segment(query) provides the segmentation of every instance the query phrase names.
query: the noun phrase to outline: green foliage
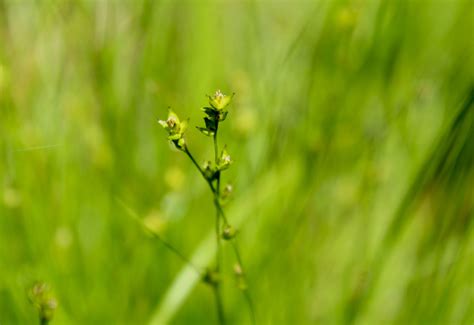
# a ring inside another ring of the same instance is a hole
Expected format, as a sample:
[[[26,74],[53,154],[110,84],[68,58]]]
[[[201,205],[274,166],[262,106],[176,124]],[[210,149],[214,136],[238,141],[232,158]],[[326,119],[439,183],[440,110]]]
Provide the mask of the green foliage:
[[[214,299],[193,269],[156,238],[157,233],[195,265],[212,268],[215,262],[214,210],[209,188],[182,153],[172,154],[155,117],[166,117],[168,105],[197,125],[203,114],[199,109],[209,89],[230,89],[236,93],[219,135],[235,162],[225,173],[235,190],[232,200],[226,200],[227,219],[236,228],[250,292],[256,306],[258,324],[473,324],[474,300],[473,146],[473,13],[471,0],[435,1],[92,1],[0,1],[0,324],[35,324],[38,311],[29,303],[27,290],[37,278],[53,287],[58,306],[51,324],[145,324],[155,319],[160,324],[205,324],[215,322]],[[250,322],[245,299],[234,291],[239,279],[231,241],[223,241],[222,293],[227,318],[243,325]],[[200,124],[211,137],[195,140],[200,131],[188,127],[184,144],[191,146],[199,164],[216,154],[211,151],[212,131],[215,107],[209,104],[203,115],[211,121]],[[130,218],[130,211],[155,234],[147,236],[141,224]],[[217,169],[214,157],[209,171]]]

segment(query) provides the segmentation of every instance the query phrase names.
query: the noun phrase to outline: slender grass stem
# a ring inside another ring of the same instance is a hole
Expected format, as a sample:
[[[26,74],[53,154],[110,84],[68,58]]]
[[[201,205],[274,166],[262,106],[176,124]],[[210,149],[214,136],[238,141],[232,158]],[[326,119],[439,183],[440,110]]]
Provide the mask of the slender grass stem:
[[[216,209],[216,245],[217,249],[216,254],[216,272],[219,276],[221,281],[220,273],[222,261],[221,240],[220,209],[222,209],[220,205],[220,171],[217,171],[216,180],[216,187],[213,192],[214,196],[214,202]],[[220,283],[216,282],[214,290],[216,299],[216,306],[220,325],[221,324],[225,324],[224,310]],[[215,166],[217,166],[219,162],[218,151],[217,133],[218,127],[218,122],[216,125],[216,129],[213,136],[215,159]],[[211,183],[211,188],[213,188]]]
[[[216,209],[218,212],[217,217],[216,224],[217,240],[217,258],[219,261],[220,249],[220,231],[217,230],[218,229],[220,230],[220,216],[224,222],[224,226],[228,226],[229,224],[228,220],[220,202],[220,173],[219,171],[216,180],[216,188],[213,187],[212,183],[210,183],[211,189],[214,194],[214,202]],[[256,324],[255,311],[252,299],[247,289],[242,290],[243,295],[248,305],[251,318],[252,324]],[[241,268],[243,273],[244,279],[247,283],[244,268],[235,237],[232,242],[232,246],[237,260]],[[218,159],[218,152],[217,133],[217,129],[213,136],[214,144],[214,150],[216,162],[217,165]],[[221,264],[217,261],[217,265]]]
[[[217,165],[218,162],[218,148],[217,137],[218,127],[219,123],[217,121],[216,128],[216,129],[213,135],[214,149],[215,157],[215,161]]]
[[[202,169],[195,159],[194,157],[189,150],[187,146],[185,146],[184,149],[184,151],[191,160],[196,167],[199,171],[203,177],[205,177],[204,173]]]
[[[216,306],[218,317],[219,324],[225,324],[225,318],[224,313],[223,302],[219,286],[218,284],[217,284],[213,286],[213,289],[216,302]]]
[[[184,149],[184,151],[186,154],[191,160],[195,166],[199,171],[208,184],[210,188],[214,195],[216,190],[215,190],[213,185],[211,181],[205,176],[204,172],[197,162],[196,161],[194,157],[186,146]]]
[[[220,213],[219,209],[220,205],[219,203],[220,195],[220,171],[216,171],[216,187],[214,191],[213,190],[214,196],[214,202],[216,209],[216,243],[217,247],[216,260],[216,272],[219,273],[221,264],[221,238]],[[214,133],[213,138],[215,158],[215,165],[217,166],[219,161],[218,154],[218,144],[217,140],[218,122],[216,125],[216,129]]]
[[[208,184],[214,196],[214,203],[216,210],[215,230],[216,236],[216,265],[215,270],[217,275],[220,277],[220,273],[222,261],[221,228],[221,217],[225,228],[229,223],[221,204],[220,199],[220,171],[217,171],[215,177],[216,182],[214,187],[213,182],[206,176],[203,169],[199,165],[194,157],[189,150],[187,146],[184,146],[184,151],[199,171]],[[216,301],[216,306],[218,318],[220,324],[225,324],[225,320],[223,302],[220,284],[217,282],[212,285]],[[244,298],[247,302],[252,323],[252,324],[256,324],[255,310],[253,302],[247,288],[242,290]],[[242,276],[245,282],[247,282],[240,254],[235,237],[231,242],[236,259],[242,271]],[[218,124],[217,125],[213,137],[215,164],[217,166],[219,162],[217,134]]]
[[[247,288],[246,288],[242,290],[243,295],[248,305],[249,310],[252,323],[252,324],[256,325],[256,319],[254,306],[253,301],[249,293]],[[239,250],[235,237],[231,242],[231,246],[232,246],[238,263],[242,271],[242,276],[246,283],[246,285],[248,285],[248,281],[246,275]]]
[[[218,172],[216,188],[216,190],[214,193],[214,202],[216,209],[216,218],[215,223],[216,241],[217,248],[216,259],[216,271],[219,273],[222,262],[222,256],[221,233],[220,210],[219,197],[220,193],[219,189],[220,177],[220,172]]]
[[[220,274],[222,261],[222,257],[220,237],[220,223],[219,210],[216,209],[216,246],[216,265],[215,270],[218,276],[218,281],[214,285],[214,293],[216,300],[216,305],[219,322],[219,324],[225,324],[224,310],[223,305],[220,282],[222,278]]]
[[[157,239],[164,246],[182,260],[182,261],[193,269],[201,276],[203,275],[203,271],[198,267],[188,258],[170,243],[157,233],[147,228],[144,224],[142,220],[137,213],[126,204],[122,199],[116,198],[117,202],[123,207],[127,214],[139,224],[143,229],[147,233],[155,239]]]
[[[224,222],[224,226],[228,226],[229,224],[228,220],[225,214],[221,204],[220,203],[218,199],[215,202],[216,209],[218,209],[221,216]]]
[[[208,184],[213,194],[214,198],[214,204],[216,208],[216,219],[215,223],[216,243],[216,265],[215,270],[218,276],[220,271],[222,262],[221,253],[221,233],[220,216],[223,215],[223,211],[222,207],[219,202],[220,188],[220,172],[218,172],[217,177],[216,188],[212,183],[206,176],[194,157],[187,147],[188,146],[184,146],[184,151],[199,171]],[[215,296],[216,302],[216,307],[219,323],[220,324],[225,324],[225,320],[222,296],[221,293],[221,288],[219,282],[213,284],[213,291]],[[217,132],[214,135],[214,140],[215,162],[217,166],[218,160]],[[225,217],[223,217],[226,225],[227,223]]]
[[[188,258],[182,253],[172,245],[162,238],[162,237],[155,233],[151,233],[153,237],[157,239],[167,248],[171,251],[178,257],[186,264],[196,271],[196,272],[199,276],[203,276],[203,271],[193,263],[192,263],[190,259]]]

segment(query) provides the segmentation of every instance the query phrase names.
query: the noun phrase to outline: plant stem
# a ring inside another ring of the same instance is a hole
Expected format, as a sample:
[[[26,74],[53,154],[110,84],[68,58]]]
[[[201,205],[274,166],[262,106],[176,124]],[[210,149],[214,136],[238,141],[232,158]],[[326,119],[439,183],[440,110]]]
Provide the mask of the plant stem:
[[[214,202],[216,209],[216,240],[217,249],[216,258],[216,271],[218,274],[220,270],[221,260],[221,253],[220,228],[221,230],[220,223],[220,210],[219,212],[220,204],[219,200],[220,198],[220,171],[216,171],[216,187],[214,191],[213,190],[214,196]],[[216,129],[214,133],[213,138],[215,158],[215,166],[217,166],[219,162],[218,153],[217,130],[218,132],[218,121],[216,124]]]
[[[214,196],[214,202],[216,209],[216,248],[217,246],[216,255],[216,272],[221,280],[222,276],[220,275],[222,260],[221,243],[221,239],[220,210],[222,209],[220,205],[220,171],[217,171],[216,180],[216,187],[213,192]],[[219,281],[215,285],[214,289],[216,300],[216,304],[219,321],[220,324],[225,324],[224,310],[221,292],[221,287]],[[215,166],[217,166],[219,162],[218,151],[217,133],[218,127],[218,122],[217,122],[215,131],[213,136],[215,159]],[[211,188],[213,188],[211,183]]]
[[[210,187],[211,191],[215,194],[215,190],[213,186],[211,181],[208,180],[204,173],[204,172],[195,159],[187,147],[188,146],[185,146],[184,151],[191,160],[196,167],[199,171]]]
[[[186,145],[184,148],[184,151],[191,160],[196,167],[203,176],[204,176],[204,172],[203,171],[187,147]]]
[[[224,311],[221,293],[219,288],[219,284],[217,282],[213,287],[214,294],[216,301],[216,306],[218,317],[219,324],[223,324],[222,325],[226,323],[225,320]]]
[[[250,317],[251,315],[252,324],[256,324],[255,310],[254,307],[253,302],[247,288],[246,290],[242,290],[244,297],[247,302],[249,309]],[[242,276],[247,283],[247,280],[245,274],[244,268],[237,243],[236,238],[230,241],[234,251],[237,261],[242,271]],[[228,220],[220,203],[219,200],[215,200],[215,205],[224,221],[224,226],[229,225]],[[220,173],[219,175],[218,182],[220,181]]]
[[[142,220],[135,211],[128,206],[120,199],[116,198],[117,202],[122,206],[130,217],[140,224],[144,231],[157,240],[189,266],[195,270],[201,277],[203,274],[202,270],[195,265],[194,263],[175,247],[161,236],[160,234],[147,228],[144,224]]]
[[[215,158],[215,162],[217,166],[218,160],[218,150],[217,135],[219,123],[218,121],[216,124],[216,129],[213,135],[214,148]]]
[[[229,225],[227,217],[226,217],[222,207],[219,201],[220,200],[218,200],[214,202],[215,205],[217,210],[219,211],[220,215],[222,218],[224,222],[224,226],[228,226]]]
[[[230,225],[220,202],[220,171],[217,171],[216,180],[216,186],[214,187],[213,183],[208,179],[194,157],[185,145],[184,151],[199,171],[208,184],[214,196],[214,203],[216,210],[216,220],[215,224],[216,240],[216,266],[215,270],[218,276],[220,276],[220,271],[222,262],[221,251],[221,228],[220,219],[222,218],[224,226]],[[219,282],[213,284],[213,291],[215,296],[218,319],[220,324],[225,324],[223,302]],[[252,324],[256,324],[255,312],[253,302],[247,288],[241,291],[248,305]],[[239,250],[235,238],[231,242],[237,262],[242,270],[242,277],[247,282]],[[219,161],[217,135],[218,124],[216,130],[213,136],[215,163],[216,167]]]
[[[249,310],[252,323],[252,324],[256,324],[256,320],[254,307],[253,302],[247,288],[246,288],[242,290],[241,290],[248,305]],[[237,261],[242,271],[242,276],[247,286],[247,279],[238,247],[235,237],[231,242]]]
[[[214,193],[214,202],[216,209],[216,222],[215,226],[217,250],[216,257],[216,272],[219,273],[222,259],[221,246],[221,235],[220,214],[220,209],[219,197],[220,193],[219,189],[220,177],[220,172],[218,172],[216,190]]]
[[[216,189],[210,180],[206,176],[194,157],[185,145],[184,151],[199,171],[208,184],[214,196],[214,204],[216,208],[216,221],[215,225],[216,239],[216,264],[215,271],[220,278],[221,252],[221,245],[220,216],[222,215],[225,223],[227,226],[227,220],[224,216],[222,207],[219,202],[220,194],[220,172],[217,172],[217,178]],[[225,320],[222,296],[219,282],[212,284],[216,302],[216,306],[219,324],[225,324]],[[217,166],[218,160],[217,133],[217,129],[215,134],[214,132],[214,138],[215,163]]]

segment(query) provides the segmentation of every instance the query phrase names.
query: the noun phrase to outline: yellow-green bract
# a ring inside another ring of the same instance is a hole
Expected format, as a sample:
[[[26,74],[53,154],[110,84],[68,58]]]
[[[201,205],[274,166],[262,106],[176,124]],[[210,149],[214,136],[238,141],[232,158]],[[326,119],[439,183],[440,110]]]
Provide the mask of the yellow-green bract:
[[[219,110],[223,110],[230,102],[233,96],[234,95],[231,96],[223,94],[220,90],[217,90],[215,94],[212,96],[208,96],[209,98],[209,103],[214,109]]]

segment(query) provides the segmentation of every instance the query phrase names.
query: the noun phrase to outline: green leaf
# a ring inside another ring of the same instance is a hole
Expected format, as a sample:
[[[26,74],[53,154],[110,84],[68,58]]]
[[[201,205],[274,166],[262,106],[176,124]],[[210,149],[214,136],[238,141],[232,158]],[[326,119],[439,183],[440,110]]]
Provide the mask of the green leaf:
[[[214,134],[214,132],[210,130],[209,130],[206,128],[200,127],[196,127],[200,132],[207,136],[213,136]]]
[[[224,121],[226,119],[228,112],[229,111],[224,110],[222,111],[218,114],[218,117],[217,117],[219,121]]]
[[[206,117],[205,119],[204,117],[205,125],[206,123],[206,128],[210,131],[211,131],[215,132],[217,129],[217,122],[216,120],[212,120]]]
[[[177,140],[181,138],[182,136],[182,134],[178,134],[180,133],[176,134],[172,134],[168,136],[168,139],[171,140]]]

